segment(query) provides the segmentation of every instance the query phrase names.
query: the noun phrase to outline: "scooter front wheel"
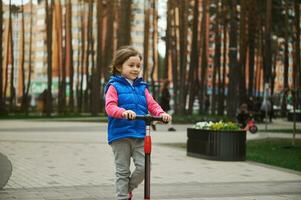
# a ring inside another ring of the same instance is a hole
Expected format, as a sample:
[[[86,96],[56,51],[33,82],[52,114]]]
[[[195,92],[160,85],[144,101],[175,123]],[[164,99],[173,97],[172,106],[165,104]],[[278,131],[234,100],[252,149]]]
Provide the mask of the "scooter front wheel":
[[[255,134],[258,130],[257,126],[255,125],[254,125],[250,127],[249,130],[252,134]]]

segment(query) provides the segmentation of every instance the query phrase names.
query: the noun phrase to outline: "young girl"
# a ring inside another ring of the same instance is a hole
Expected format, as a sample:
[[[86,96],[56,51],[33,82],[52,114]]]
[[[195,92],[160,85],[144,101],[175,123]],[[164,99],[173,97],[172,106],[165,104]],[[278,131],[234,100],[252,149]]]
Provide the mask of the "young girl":
[[[108,83],[105,88],[105,108],[108,115],[108,141],[112,148],[115,159],[116,175],[116,191],[118,200],[128,200],[132,199],[132,191],[144,180],[144,163],[145,159],[144,150],[145,125],[144,121],[138,120],[127,120],[130,119],[135,119],[136,115],[146,115],[149,111],[151,115],[157,116],[161,116],[165,122],[171,121],[171,116],[164,112],[157,102],[153,98],[149,93],[147,85],[139,76],[141,71],[142,57],[140,53],[130,46],[126,46],[119,49],[114,56],[112,63],[111,70],[112,75]],[[131,173],[130,168],[131,158],[132,158],[136,169]]]

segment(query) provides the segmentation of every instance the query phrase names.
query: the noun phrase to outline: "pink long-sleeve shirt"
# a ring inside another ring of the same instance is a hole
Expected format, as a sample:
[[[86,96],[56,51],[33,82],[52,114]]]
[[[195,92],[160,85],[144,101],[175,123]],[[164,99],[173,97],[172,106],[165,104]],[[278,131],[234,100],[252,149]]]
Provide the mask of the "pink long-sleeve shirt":
[[[112,85],[110,85],[105,97],[105,103],[106,101],[105,108],[105,109],[108,115],[115,118],[122,118],[122,114],[125,110],[124,108],[118,107],[118,95],[116,90],[114,86]],[[145,93],[147,104],[148,110],[152,116],[159,116],[164,113],[163,109],[160,106],[153,98],[151,94],[149,93],[148,89],[145,89]]]

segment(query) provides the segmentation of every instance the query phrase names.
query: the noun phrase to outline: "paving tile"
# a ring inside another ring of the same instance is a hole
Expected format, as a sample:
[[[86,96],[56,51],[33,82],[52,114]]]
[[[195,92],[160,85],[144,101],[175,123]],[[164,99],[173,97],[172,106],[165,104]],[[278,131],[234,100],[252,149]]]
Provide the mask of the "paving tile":
[[[91,200],[99,199],[104,200],[114,200],[114,162],[111,148],[106,141],[106,123],[72,122],[50,122],[13,120],[11,121],[0,121],[0,151],[9,157],[13,165],[13,173],[8,183],[0,193],[0,200],[7,200],[11,199],[22,200],[74,200],[78,199]],[[177,132],[167,132],[165,126],[157,125],[157,131],[152,133],[153,140],[151,189],[152,199],[169,200],[219,200],[223,199],[228,200],[249,200],[253,199],[260,200],[273,199],[277,200],[292,199],[301,199],[301,173],[249,162],[231,162],[211,161],[197,158],[187,157],[185,150],[162,145],[168,143],[186,143],[186,129],[190,125],[175,125]],[[134,191],[135,199],[143,199],[143,184],[138,189]],[[281,121],[281,126],[289,126],[289,124],[284,125]],[[55,132],[52,127],[57,127]]]

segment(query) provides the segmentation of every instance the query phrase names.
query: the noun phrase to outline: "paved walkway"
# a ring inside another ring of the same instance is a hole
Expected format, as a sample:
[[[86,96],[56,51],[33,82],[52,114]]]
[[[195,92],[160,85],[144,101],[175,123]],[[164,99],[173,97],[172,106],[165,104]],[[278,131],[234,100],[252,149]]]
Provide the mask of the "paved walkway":
[[[114,200],[114,172],[113,157],[110,146],[106,142],[106,123],[73,122],[23,121],[6,121],[0,120],[0,151],[9,157],[13,165],[13,174],[5,188],[0,193],[0,200],[8,200],[12,199],[21,200]],[[154,145],[152,155],[152,177],[151,194],[153,199],[162,200],[219,200],[223,199],[230,200],[268,200],[301,199],[301,173],[249,162],[231,162],[211,161],[197,158],[187,157],[184,149],[176,148],[162,144],[171,143],[186,143],[186,128],[191,125],[176,125],[177,132],[166,132],[167,126],[160,126],[152,135]],[[134,192],[135,200],[143,200],[143,187],[142,185]],[[263,134],[248,135],[248,139],[268,136],[268,132]],[[284,122],[284,126],[290,126],[290,123]],[[285,136],[285,134],[280,134],[276,136]],[[299,122],[298,129],[301,126]]]

